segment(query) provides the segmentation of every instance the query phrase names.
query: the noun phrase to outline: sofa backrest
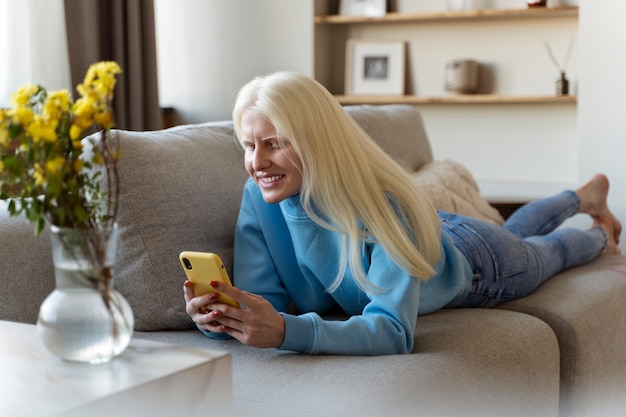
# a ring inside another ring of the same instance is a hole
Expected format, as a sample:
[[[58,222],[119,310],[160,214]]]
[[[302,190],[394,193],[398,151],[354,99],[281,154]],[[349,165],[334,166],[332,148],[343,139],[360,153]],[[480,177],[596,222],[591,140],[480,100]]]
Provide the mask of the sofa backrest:
[[[434,159],[421,114],[415,107],[410,105],[397,104],[395,105],[365,105],[345,106],[346,110],[365,131],[389,154],[412,171],[416,171]]]

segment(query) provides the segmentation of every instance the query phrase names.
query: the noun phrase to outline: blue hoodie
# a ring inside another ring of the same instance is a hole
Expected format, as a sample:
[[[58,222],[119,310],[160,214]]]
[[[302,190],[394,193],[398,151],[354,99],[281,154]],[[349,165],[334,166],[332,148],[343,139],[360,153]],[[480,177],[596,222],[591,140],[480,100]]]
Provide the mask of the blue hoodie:
[[[438,310],[466,294],[469,289],[472,273],[466,258],[457,250],[449,236],[442,234],[442,258],[435,267],[435,275],[426,281],[420,281],[398,267],[378,243],[363,243],[362,264],[369,280],[381,290],[364,292],[355,282],[349,268],[337,289],[331,293],[327,290],[336,278],[340,248],[339,235],[318,225],[308,217],[300,203],[299,194],[275,204],[266,204],[258,187],[251,179],[245,185],[236,229],[233,278],[236,286],[243,290],[260,295],[267,299],[284,318],[286,327],[285,338],[280,348],[308,354],[331,354],[376,355],[412,352],[417,316]],[[320,315],[338,306],[351,317],[344,321],[324,320]],[[303,314],[295,315],[287,313],[290,302]]]

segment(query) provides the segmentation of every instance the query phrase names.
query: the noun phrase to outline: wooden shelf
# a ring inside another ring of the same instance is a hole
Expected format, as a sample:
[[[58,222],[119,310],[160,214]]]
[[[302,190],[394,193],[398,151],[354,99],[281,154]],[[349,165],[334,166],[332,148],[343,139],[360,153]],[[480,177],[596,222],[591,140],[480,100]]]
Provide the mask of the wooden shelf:
[[[519,9],[488,9],[454,12],[412,13],[398,13],[392,12],[380,17],[342,16],[344,15],[329,15],[315,16],[314,21],[317,24],[351,24],[368,23],[420,22],[433,21],[458,20],[478,20],[512,18],[548,18],[573,16],[577,16],[579,10],[578,6],[567,6],[565,7],[531,8]]]
[[[475,94],[471,95],[432,96],[424,96],[406,95],[398,96],[376,95],[335,95],[336,99],[343,105],[362,104],[521,104],[554,103],[577,103],[577,97],[569,95],[568,96],[506,95]]]

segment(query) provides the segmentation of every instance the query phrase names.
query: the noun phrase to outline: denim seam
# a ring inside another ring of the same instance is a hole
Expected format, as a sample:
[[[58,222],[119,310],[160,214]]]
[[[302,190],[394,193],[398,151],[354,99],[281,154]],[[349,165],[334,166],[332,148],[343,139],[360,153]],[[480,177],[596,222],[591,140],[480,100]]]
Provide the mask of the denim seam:
[[[467,223],[459,223],[462,227],[482,242],[484,246],[488,251],[495,270],[495,280],[499,282],[503,279],[509,278],[524,272],[528,269],[528,259],[526,258],[525,264],[523,268],[516,270],[511,271],[505,275],[500,268],[499,260],[491,244],[487,241]],[[522,246],[524,245],[521,241],[518,245]]]

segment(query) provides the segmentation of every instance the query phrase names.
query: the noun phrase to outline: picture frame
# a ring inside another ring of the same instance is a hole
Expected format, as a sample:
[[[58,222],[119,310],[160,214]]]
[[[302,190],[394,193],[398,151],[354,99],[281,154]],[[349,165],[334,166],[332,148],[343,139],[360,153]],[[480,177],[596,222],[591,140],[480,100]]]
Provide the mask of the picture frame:
[[[350,39],[347,42],[346,53],[345,94],[350,95],[405,95],[405,69],[406,41],[389,41]]]
[[[339,0],[339,14],[345,16],[356,16],[375,17],[384,16],[387,11],[387,0]]]

